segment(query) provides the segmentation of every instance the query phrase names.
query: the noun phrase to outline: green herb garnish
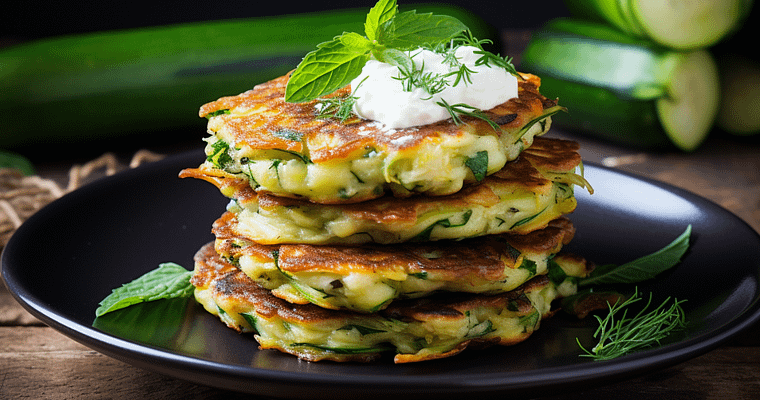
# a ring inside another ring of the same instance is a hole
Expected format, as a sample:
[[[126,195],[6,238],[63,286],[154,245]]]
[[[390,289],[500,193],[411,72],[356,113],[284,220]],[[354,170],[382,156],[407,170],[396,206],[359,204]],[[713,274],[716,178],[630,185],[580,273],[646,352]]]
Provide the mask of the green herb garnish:
[[[474,176],[477,181],[481,181],[485,178],[487,174],[488,162],[489,158],[488,156],[488,152],[484,150],[476,153],[475,156],[469,158],[465,161],[465,165],[471,170]]]
[[[425,45],[432,45],[447,42],[468,28],[455,17],[429,14],[418,14],[414,11],[398,13],[396,0],[380,0],[369,12],[365,21],[365,36],[354,32],[345,32],[330,41],[319,44],[315,50],[307,54],[291,76],[286,87],[285,100],[289,102],[302,102],[314,100],[347,85],[360,74],[365,63],[373,56],[378,60],[396,65],[408,66],[408,57],[401,52]]]
[[[607,360],[622,356],[638,350],[658,345],[675,330],[682,329],[685,325],[685,313],[681,306],[684,301],[673,300],[671,304],[669,297],[653,310],[648,311],[652,301],[651,292],[644,308],[632,317],[628,317],[628,306],[641,300],[637,290],[633,296],[624,301],[609,305],[609,312],[606,317],[595,316],[600,324],[593,336],[597,340],[597,344],[591,349],[587,349],[576,339],[581,349],[586,353],[581,356],[593,358],[595,360]]]
[[[463,46],[470,46],[478,48],[474,53],[480,56],[475,63],[476,66],[484,65],[488,67],[492,65],[505,70],[519,79],[523,77],[518,73],[513,64],[511,57],[502,57],[498,54],[494,54],[483,49],[483,44],[492,44],[493,42],[488,39],[480,39],[474,38],[469,30],[464,32],[454,39],[456,45]]]
[[[233,162],[232,158],[229,154],[229,144],[222,140],[219,140],[211,144],[211,153],[207,155],[206,160],[212,163],[216,168],[223,169],[227,165]]]
[[[353,115],[353,108],[357,98],[354,96],[349,95],[343,96],[320,99],[320,104],[316,118],[321,119],[325,119],[334,118],[340,120],[340,122],[344,122]]]
[[[355,103],[358,98],[355,96],[348,94],[348,95],[324,98],[319,99],[316,118],[323,119],[334,118],[340,120],[342,123],[352,117]],[[361,81],[357,87],[358,88],[364,80]]]
[[[499,125],[488,117],[487,115],[477,108],[463,103],[459,103],[451,105],[443,99],[435,103],[447,110],[450,116],[456,125],[461,125],[463,122],[460,116],[467,116],[483,120],[489,124],[493,129],[498,131],[500,129]]]
[[[371,58],[399,67],[405,86],[423,87],[431,94],[441,90],[447,83],[443,78],[455,74],[455,85],[462,81],[469,82],[472,71],[457,61],[450,47],[466,45],[478,47],[477,52],[481,57],[476,64],[504,68],[509,72],[518,75],[510,60],[483,50],[482,44],[487,42],[473,38],[466,25],[454,17],[429,13],[419,14],[415,10],[399,13],[396,0],[380,0],[368,12],[364,26],[364,35],[354,32],[346,32],[318,45],[317,49],[307,54],[291,76],[286,87],[285,100],[294,103],[314,100],[347,85],[360,74],[365,63]],[[416,48],[427,48],[449,56],[445,58],[456,70],[450,75],[421,74],[406,51]]]
[[[619,266],[610,264],[597,267],[587,278],[582,279],[578,282],[579,287],[595,285],[618,284],[628,284],[641,282],[653,278],[657,275],[671,268],[679,262],[689,247],[689,240],[691,232],[691,225],[689,225],[683,233],[672,242],[663,248],[651,254]]]
[[[111,294],[101,301],[95,315],[99,317],[109,312],[124,308],[135,304],[163,299],[168,299],[192,296],[194,288],[190,281],[192,272],[174,263],[163,263],[156,269],[147,273],[131,282],[113,290]]]
[[[587,303],[580,308],[581,316],[600,307],[599,299],[616,299],[615,303],[605,302],[610,311],[605,318],[595,315],[600,325],[594,335],[598,340],[598,344],[590,350],[583,347],[577,337],[578,344],[584,352],[583,356],[591,357],[597,360],[605,360],[621,356],[636,350],[660,344],[660,340],[667,336],[674,330],[682,328],[685,323],[685,314],[680,305],[683,301],[674,300],[673,304],[668,307],[669,298],[653,310],[645,313],[652,300],[651,293],[645,308],[632,318],[628,318],[626,307],[640,299],[637,288],[633,296],[624,301],[625,296],[612,292],[596,292],[591,288],[564,299],[562,304],[573,304],[582,299]],[[684,232],[672,242],[663,248],[651,254],[622,265],[606,265],[596,268],[589,277],[578,280],[578,287],[589,286],[631,284],[646,281],[675,266],[688,249],[692,225],[688,225]]]
[[[409,92],[413,91],[416,88],[422,88],[429,96],[423,100],[429,100],[434,95],[443,91],[449,85],[448,78],[449,74],[442,74],[430,72],[424,73],[424,63],[418,67],[410,58],[409,62],[399,66],[399,76],[394,78],[402,82],[403,90]]]

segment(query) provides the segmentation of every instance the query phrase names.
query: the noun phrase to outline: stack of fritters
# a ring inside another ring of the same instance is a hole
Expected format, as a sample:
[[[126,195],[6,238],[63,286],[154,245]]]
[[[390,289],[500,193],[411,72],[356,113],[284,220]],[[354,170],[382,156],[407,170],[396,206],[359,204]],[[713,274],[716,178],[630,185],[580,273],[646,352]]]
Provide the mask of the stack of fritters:
[[[501,127],[498,131],[482,119],[465,117],[459,126],[451,120],[397,131],[356,117],[343,120],[316,118],[318,102],[291,104],[283,101],[287,76],[270,81],[238,96],[223,98],[203,106],[200,115],[209,118],[207,161],[198,168],[183,170],[181,176],[207,180],[232,200],[227,210],[212,226],[217,240],[198,251],[193,281],[199,303],[233,329],[253,333],[261,348],[275,348],[307,360],[369,361],[391,351],[399,363],[451,356],[474,344],[514,344],[528,337],[552,311],[552,300],[575,293],[577,278],[587,275],[586,260],[558,252],[575,235],[571,221],[563,216],[575,210],[574,185],[587,187],[586,181],[575,172],[581,163],[577,143],[537,137],[549,130],[551,113],[558,105],[538,93],[539,78],[526,73],[519,83],[519,96],[485,113]],[[348,88],[333,95],[346,96]]]

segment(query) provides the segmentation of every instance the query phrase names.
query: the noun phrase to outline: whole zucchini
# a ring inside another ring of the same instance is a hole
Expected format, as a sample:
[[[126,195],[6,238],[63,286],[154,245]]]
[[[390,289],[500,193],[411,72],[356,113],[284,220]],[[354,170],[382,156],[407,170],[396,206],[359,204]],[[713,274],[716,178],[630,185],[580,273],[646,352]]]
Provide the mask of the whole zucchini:
[[[695,150],[706,137],[714,123],[719,105],[719,82],[716,64],[710,54],[704,50],[684,52],[671,50],[644,40],[632,38],[605,24],[575,19],[555,19],[533,35],[525,51],[519,68],[542,77],[542,93],[548,97],[556,97],[569,111],[552,117],[555,126],[589,133],[595,136],[626,145],[644,148],[662,147],[671,144],[684,151]]]
[[[294,69],[306,53],[314,49],[318,43],[329,40],[345,31],[363,32],[363,26],[368,9],[361,8],[315,13],[195,23],[76,35],[39,40],[0,50],[0,110],[5,117],[0,138],[0,148],[59,143],[181,128],[205,130],[205,124],[197,116],[200,105],[223,96],[237,94]],[[481,19],[460,8],[449,5],[414,5],[416,11],[452,15],[467,24],[477,38],[495,38],[495,30]]]

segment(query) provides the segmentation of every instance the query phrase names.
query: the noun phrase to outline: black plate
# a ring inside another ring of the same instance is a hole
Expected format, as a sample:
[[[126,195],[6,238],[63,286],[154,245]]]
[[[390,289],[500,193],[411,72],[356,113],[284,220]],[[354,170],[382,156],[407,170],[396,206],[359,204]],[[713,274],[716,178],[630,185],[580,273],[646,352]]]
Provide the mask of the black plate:
[[[641,288],[655,293],[655,301],[668,296],[689,300],[684,304],[689,324],[685,332],[662,347],[605,362],[596,362],[580,357],[576,337],[589,345],[596,322],[590,318],[582,322],[559,315],[548,321],[527,341],[515,346],[468,351],[448,359],[398,366],[386,360],[371,364],[308,363],[275,351],[259,351],[252,337],[234,333],[192,301],[157,302],[148,307],[135,307],[92,324],[97,303],[115,288],[170,260],[192,269],[192,255],[203,244],[211,240],[210,225],[222,213],[227,202],[212,185],[201,181],[176,178],[180,169],[198,165],[204,156],[200,151],[184,154],[98,181],[61,198],[34,215],[12,237],[2,256],[3,277],[11,292],[32,314],[66,335],[98,351],[140,367],[201,384],[274,397],[345,398],[349,396],[415,398],[457,394],[539,395],[612,382],[677,363],[711,350],[760,318],[760,236],[741,220],[716,204],[682,190],[594,165],[586,166],[586,176],[597,191],[593,196],[577,189],[579,207],[571,217],[578,231],[570,249],[598,263],[622,263],[657,250],[681,234],[688,224],[693,225],[692,246],[679,267]]]

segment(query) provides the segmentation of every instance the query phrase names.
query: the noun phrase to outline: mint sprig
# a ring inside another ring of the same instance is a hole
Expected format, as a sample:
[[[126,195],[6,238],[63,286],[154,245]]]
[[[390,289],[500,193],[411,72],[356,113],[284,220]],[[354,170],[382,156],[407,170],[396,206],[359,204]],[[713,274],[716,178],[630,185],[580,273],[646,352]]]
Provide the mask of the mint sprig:
[[[365,21],[365,33],[370,41],[378,40],[378,36],[381,31],[381,27],[387,22],[394,18],[398,11],[396,1],[379,1],[369,11]]]
[[[190,281],[192,273],[176,263],[163,263],[156,269],[145,274],[131,282],[112,290],[111,294],[101,301],[95,315],[99,317],[107,313],[140,303],[164,299],[168,299],[193,296],[194,288]]]
[[[360,74],[364,65],[373,56],[380,61],[408,69],[411,59],[401,51],[423,46],[434,46],[447,42],[468,29],[463,23],[454,17],[429,13],[419,14],[414,11],[398,13],[396,0],[380,0],[370,9],[364,24],[365,31],[363,35],[353,32],[345,32],[329,41],[319,44],[315,50],[307,54],[290,77],[285,92],[285,100],[294,103],[311,101],[347,85]]]
[[[314,100],[323,95],[331,93],[346,85],[361,73],[362,68],[370,57],[368,41],[362,46],[359,38],[366,39],[356,34],[345,34],[335,38],[331,41],[319,44],[315,50],[307,54],[289,79],[286,89],[285,100],[289,102],[302,102]]]
[[[611,264],[597,267],[588,277],[579,281],[578,287],[605,285],[612,284],[631,284],[646,281],[671,268],[677,264],[688,249],[692,226],[688,225],[684,232],[668,245],[655,252],[619,266]]]

